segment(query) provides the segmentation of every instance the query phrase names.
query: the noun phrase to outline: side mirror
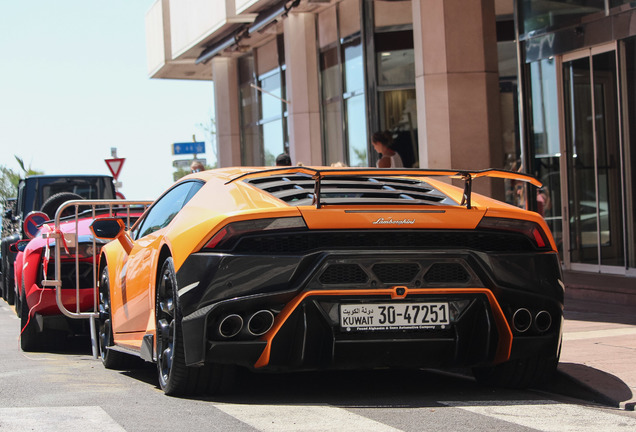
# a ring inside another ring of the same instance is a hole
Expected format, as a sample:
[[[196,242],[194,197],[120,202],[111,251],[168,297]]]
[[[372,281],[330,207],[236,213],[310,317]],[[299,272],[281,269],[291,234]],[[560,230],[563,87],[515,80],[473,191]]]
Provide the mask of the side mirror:
[[[127,254],[132,250],[133,244],[132,240],[126,232],[124,222],[118,218],[101,218],[93,221],[90,227],[91,231],[96,238],[111,240],[118,240]]]
[[[12,244],[11,244],[9,248],[11,252],[15,253],[22,252],[25,250],[29,242],[29,240],[21,240],[17,242]]]
[[[97,219],[91,224],[90,228],[95,237],[105,239],[111,240],[115,239],[121,235],[125,230],[125,226],[121,219],[113,218],[104,218],[102,219]]]

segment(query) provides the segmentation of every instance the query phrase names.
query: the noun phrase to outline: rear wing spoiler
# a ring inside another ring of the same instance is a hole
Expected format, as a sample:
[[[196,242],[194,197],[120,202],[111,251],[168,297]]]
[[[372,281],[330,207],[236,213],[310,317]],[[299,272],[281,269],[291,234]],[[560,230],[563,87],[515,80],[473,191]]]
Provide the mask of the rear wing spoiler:
[[[315,180],[313,198],[316,208],[321,208],[320,195],[322,179],[334,176],[342,176],[363,177],[367,176],[420,177],[446,177],[454,179],[460,179],[464,181],[464,191],[461,206],[465,205],[467,209],[471,209],[472,180],[479,178],[497,178],[525,182],[537,187],[542,187],[542,183],[533,176],[527,174],[505,170],[489,169],[471,171],[467,170],[427,169],[411,169],[393,168],[389,169],[369,168],[317,168],[299,166],[295,167],[284,167],[260,170],[242,174],[225,183],[228,184],[238,180],[248,179],[254,177],[258,177],[269,174],[306,174]]]

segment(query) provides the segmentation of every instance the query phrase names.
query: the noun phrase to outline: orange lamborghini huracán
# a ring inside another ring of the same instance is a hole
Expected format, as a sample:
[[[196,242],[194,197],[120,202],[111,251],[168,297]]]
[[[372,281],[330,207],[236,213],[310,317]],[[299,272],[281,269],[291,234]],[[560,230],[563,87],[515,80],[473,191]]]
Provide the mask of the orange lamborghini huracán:
[[[559,358],[563,304],[563,285],[555,242],[541,216],[471,192],[472,183],[482,177],[498,177],[540,185],[535,178],[522,174],[495,170],[476,171],[289,167],[281,168],[227,168],[194,173],[181,179],[152,204],[129,232],[118,219],[96,219],[91,228],[97,238],[116,239],[102,248],[100,262],[98,337],[103,364],[108,368],[124,367],[132,354],[157,364],[159,385],[168,395],[223,391],[231,385],[236,366],[262,371],[381,368],[470,367],[480,382],[522,388],[544,379],[555,370]],[[440,176],[464,180],[463,189],[440,180]]]

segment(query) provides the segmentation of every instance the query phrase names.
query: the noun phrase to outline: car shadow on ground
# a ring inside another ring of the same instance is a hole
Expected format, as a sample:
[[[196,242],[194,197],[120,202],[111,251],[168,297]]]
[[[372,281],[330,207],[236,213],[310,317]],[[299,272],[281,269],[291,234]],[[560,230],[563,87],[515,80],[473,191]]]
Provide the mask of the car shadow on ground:
[[[343,407],[383,407],[406,408],[438,407],[444,404],[439,401],[495,401],[536,400],[539,404],[545,397],[532,391],[497,388],[480,385],[469,375],[461,371],[427,370],[388,370],[336,371],[293,373],[255,373],[243,371],[237,380],[235,388],[229,394],[199,398],[213,402],[268,405],[326,404]]]
[[[604,405],[614,407],[618,407],[620,402],[631,400],[633,396],[631,389],[628,385],[616,376],[603,371],[582,364],[561,362],[553,381],[547,384],[544,389],[549,392]]]
[[[580,364],[562,363],[552,380],[540,386],[526,390],[498,388],[478,384],[467,370],[446,371],[429,369],[417,370],[368,370],[270,373],[259,373],[241,369],[237,373],[232,388],[223,394],[190,396],[185,398],[219,403],[267,405],[284,404],[326,404],[345,407],[436,407],[439,400],[458,401],[467,400],[494,401],[536,400],[543,401],[551,394],[607,406],[616,406],[616,400],[629,400],[632,394],[630,388],[615,376]],[[156,364],[140,363],[138,367],[118,372],[128,377],[158,389]],[[595,382],[604,382],[614,390],[611,399],[570,375],[575,373],[579,375],[583,372]]]

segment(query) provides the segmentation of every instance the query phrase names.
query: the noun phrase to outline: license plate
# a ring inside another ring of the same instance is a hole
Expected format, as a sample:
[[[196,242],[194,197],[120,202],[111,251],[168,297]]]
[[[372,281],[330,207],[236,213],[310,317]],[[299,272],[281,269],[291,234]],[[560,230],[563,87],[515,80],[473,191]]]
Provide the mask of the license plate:
[[[449,323],[449,309],[447,301],[436,303],[397,303],[375,304],[346,304],[340,305],[340,325],[342,329],[349,331],[366,331],[412,329],[424,329],[445,328]]]

